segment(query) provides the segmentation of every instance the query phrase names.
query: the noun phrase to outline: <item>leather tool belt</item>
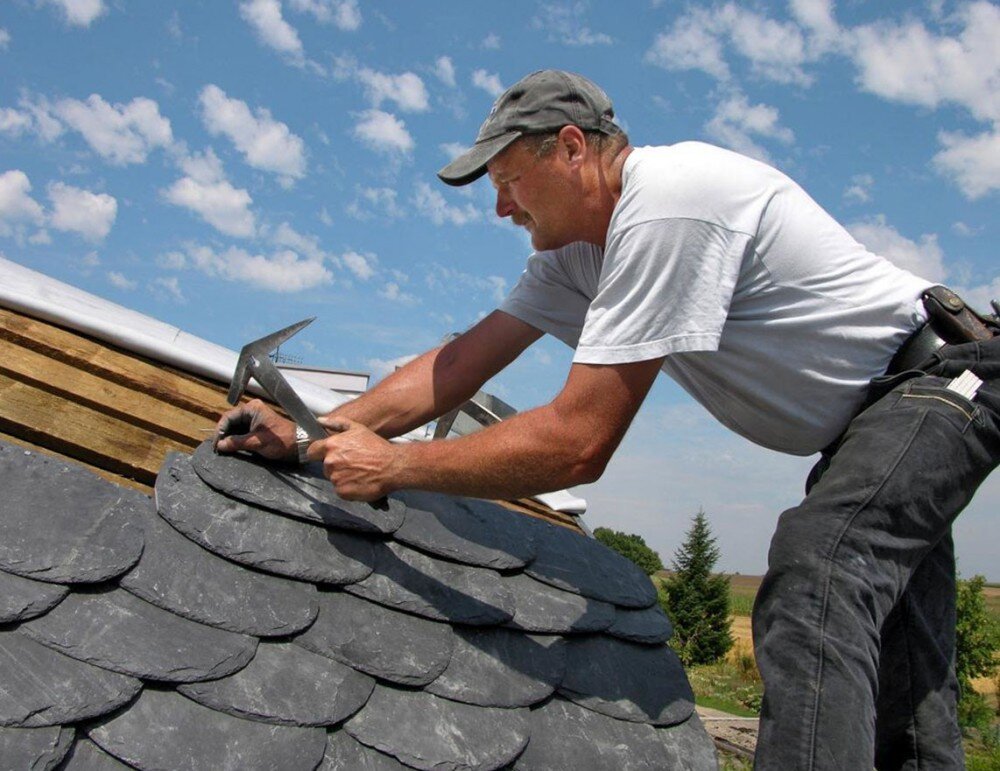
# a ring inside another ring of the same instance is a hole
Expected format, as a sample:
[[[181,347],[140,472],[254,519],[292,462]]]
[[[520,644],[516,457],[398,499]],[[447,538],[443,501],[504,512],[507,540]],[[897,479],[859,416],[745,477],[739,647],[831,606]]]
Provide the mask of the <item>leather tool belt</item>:
[[[928,321],[904,342],[889,364],[887,374],[894,374],[919,368],[940,348],[945,345],[990,340],[1000,332],[1000,323],[996,316],[985,316],[972,309],[954,292],[943,286],[933,286],[923,292],[921,298],[928,315]]]

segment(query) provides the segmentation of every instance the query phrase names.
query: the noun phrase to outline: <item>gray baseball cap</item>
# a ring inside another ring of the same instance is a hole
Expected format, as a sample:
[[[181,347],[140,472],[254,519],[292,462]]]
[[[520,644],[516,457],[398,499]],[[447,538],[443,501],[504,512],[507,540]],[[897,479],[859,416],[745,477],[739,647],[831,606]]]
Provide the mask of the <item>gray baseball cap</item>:
[[[530,74],[511,87],[498,98],[480,129],[474,145],[438,172],[438,178],[451,186],[461,186],[473,182],[486,173],[486,164],[519,137],[528,134],[556,131],[567,125],[574,125],[585,131],[596,130],[611,135],[622,131],[613,120],[614,113],[611,101],[600,87],[580,75],[558,70],[542,70]]]

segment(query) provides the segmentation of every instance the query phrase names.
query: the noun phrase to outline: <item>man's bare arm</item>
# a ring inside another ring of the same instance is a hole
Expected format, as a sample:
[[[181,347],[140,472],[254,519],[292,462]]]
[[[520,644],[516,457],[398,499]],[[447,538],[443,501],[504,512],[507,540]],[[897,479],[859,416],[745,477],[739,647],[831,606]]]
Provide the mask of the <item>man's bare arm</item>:
[[[661,359],[622,365],[573,365],[564,389],[550,404],[526,412],[465,437],[425,443],[390,444],[350,421],[333,419],[330,424],[338,433],[310,447],[310,457],[324,460],[325,471],[342,497],[369,501],[400,488],[415,488],[487,498],[517,498],[589,482],[599,478],[655,379]]]
[[[345,418],[369,427],[384,438],[398,436],[461,405],[490,378],[506,366],[542,334],[539,330],[501,311],[494,311],[471,329],[451,342],[427,352],[389,376],[370,391],[331,412],[327,418]],[[216,448],[221,452],[251,451],[273,459],[295,458],[295,425],[278,415],[260,400],[254,400],[225,414],[219,421]]]

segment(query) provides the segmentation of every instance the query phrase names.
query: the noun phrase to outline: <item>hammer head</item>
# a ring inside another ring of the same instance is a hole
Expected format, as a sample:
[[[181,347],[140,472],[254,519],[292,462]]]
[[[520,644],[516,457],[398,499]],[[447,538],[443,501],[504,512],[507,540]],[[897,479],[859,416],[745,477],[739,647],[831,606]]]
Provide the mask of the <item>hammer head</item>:
[[[233,376],[227,398],[230,404],[235,405],[243,394],[256,366],[254,359],[259,360],[267,357],[281,344],[307,325],[314,321],[316,317],[311,317],[245,345],[241,350]]]

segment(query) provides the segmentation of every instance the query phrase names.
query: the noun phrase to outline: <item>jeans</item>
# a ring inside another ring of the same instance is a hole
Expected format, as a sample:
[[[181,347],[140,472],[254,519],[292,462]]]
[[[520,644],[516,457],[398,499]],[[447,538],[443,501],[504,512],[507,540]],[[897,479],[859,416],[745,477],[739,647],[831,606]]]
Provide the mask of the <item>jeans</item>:
[[[1000,460],[1000,336],[989,342],[945,346],[923,370],[872,381],[877,398],[854,419],[815,474],[803,503],[781,514],[770,549],[768,570],[756,599],[753,618],[755,652],[765,688],[756,761],[759,769],[952,769],[965,767],[956,716],[957,686],[954,669],[955,623],[955,565],[951,534],[952,522]],[[972,402],[943,387],[967,367],[985,381]]]

